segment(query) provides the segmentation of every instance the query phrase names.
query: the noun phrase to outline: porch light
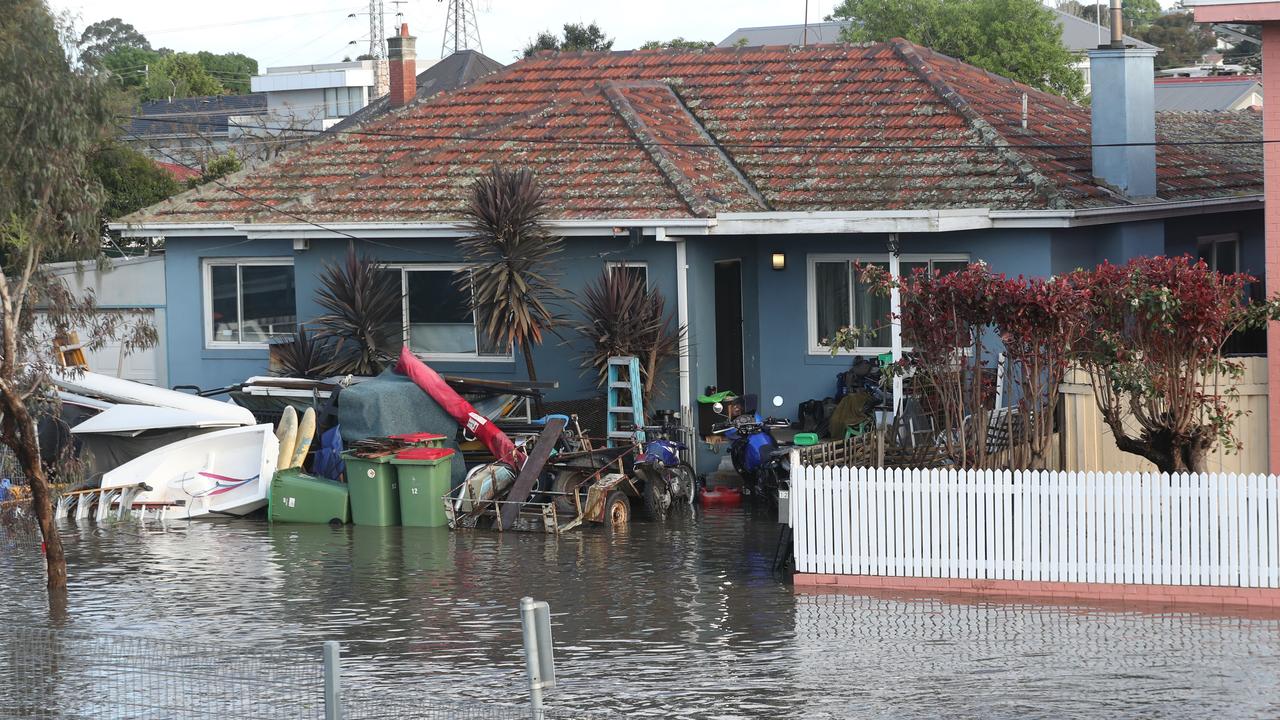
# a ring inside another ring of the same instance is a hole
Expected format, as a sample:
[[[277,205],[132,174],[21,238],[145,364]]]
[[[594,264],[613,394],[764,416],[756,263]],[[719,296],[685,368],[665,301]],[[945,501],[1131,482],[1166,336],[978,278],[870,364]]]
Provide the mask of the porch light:
[[[778,251],[772,252],[772,270],[779,271],[785,270],[786,262],[786,257],[784,252]]]

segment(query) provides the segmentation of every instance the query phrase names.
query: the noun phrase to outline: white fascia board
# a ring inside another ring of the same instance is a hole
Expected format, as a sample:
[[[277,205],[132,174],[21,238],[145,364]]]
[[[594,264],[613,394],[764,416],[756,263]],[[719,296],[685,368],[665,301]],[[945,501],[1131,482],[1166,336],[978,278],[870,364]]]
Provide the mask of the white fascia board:
[[[1239,197],[1157,202],[1126,206],[1068,210],[1016,210],[1012,211],[992,210],[990,215],[993,228],[1068,228],[1189,216],[1234,211],[1261,210],[1263,206],[1263,195],[1256,194]]]
[[[426,223],[390,222],[369,222],[365,223],[323,223],[316,225],[305,223],[159,223],[133,224],[112,223],[109,227],[127,237],[187,237],[241,235],[249,239],[299,239],[348,238],[353,235],[359,238],[389,239],[454,238],[466,233],[459,223],[449,222]],[[640,227],[645,236],[656,236],[659,229],[681,236],[706,235],[716,223],[715,219],[697,218],[669,219],[604,219],[548,221],[553,232],[568,237],[599,237],[603,235],[623,235],[631,228]]]
[[[731,213],[717,215],[718,222],[712,234],[719,235],[787,234],[843,234],[909,232],[947,232],[990,228],[992,225],[987,208],[970,209],[842,212],[799,212]]]

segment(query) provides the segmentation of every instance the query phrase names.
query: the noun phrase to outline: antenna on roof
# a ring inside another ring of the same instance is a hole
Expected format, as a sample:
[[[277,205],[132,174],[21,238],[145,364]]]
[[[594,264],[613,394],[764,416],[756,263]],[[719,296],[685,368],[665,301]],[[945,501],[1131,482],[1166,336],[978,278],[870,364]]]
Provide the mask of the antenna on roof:
[[[804,7],[804,20],[802,36],[802,47],[807,46],[808,24],[808,14],[809,4],[808,0],[805,0]]]
[[[448,11],[445,24],[445,28],[441,51],[441,58],[446,57],[460,50],[471,49],[482,50],[476,15],[472,0],[440,0],[448,3]]]

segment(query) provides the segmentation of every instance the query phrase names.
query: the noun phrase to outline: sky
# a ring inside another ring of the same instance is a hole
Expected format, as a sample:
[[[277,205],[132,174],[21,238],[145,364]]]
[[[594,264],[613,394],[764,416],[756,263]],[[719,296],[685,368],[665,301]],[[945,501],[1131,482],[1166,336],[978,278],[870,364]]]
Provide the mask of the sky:
[[[216,0],[48,0],[55,12],[70,12],[78,28],[115,16],[137,27],[156,48],[165,47],[180,51],[241,52],[258,60],[260,67],[333,62],[368,51],[368,16],[347,17],[351,13],[368,12],[368,0]],[[688,39],[720,41],[738,27],[798,23],[804,20],[805,0],[522,0],[471,0],[477,12],[483,53],[505,64],[517,59],[522,48],[542,29],[558,30],[566,22],[597,22],[615,42],[614,49],[632,49],[649,40]],[[439,56],[447,3],[440,0],[407,0],[398,5],[416,38],[419,58],[434,59]],[[808,0],[810,21],[819,20],[830,12],[836,0]],[[393,26],[397,3],[384,0],[387,25]]]

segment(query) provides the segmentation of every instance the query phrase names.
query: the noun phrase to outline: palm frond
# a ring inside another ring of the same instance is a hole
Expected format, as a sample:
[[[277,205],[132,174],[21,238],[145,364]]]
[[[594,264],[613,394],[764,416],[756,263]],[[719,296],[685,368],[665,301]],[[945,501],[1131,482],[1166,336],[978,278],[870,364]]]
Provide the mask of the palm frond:
[[[333,374],[376,375],[392,360],[400,340],[402,301],[400,281],[386,274],[384,265],[357,253],[353,245],[349,245],[345,259],[339,264],[325,263],[316,300],[327,313],[314,320],[319,329],[316,338],[331,342],[333,357],[326,372]]]

